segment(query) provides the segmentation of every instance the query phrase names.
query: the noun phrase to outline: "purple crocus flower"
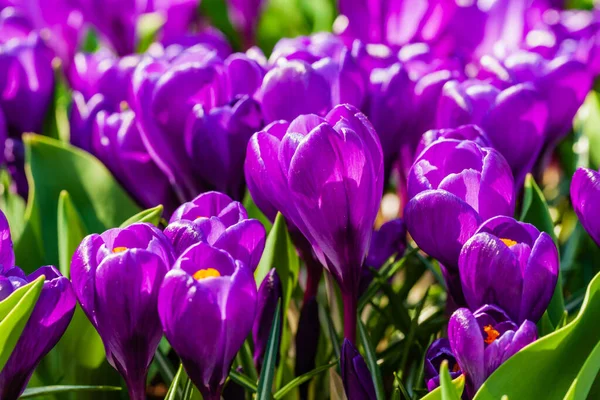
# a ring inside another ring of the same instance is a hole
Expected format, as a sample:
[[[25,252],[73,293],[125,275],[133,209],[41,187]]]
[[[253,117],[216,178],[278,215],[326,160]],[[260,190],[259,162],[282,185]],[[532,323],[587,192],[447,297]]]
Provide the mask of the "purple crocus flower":
[[[548,306],[556,285],[559,266],[558,250],[548,233],[541,232],[531,224],[519,222],[510,217],[498,216],[485,221],[478,229],[473,237],[466,242],[461,251],[459,259],[459,269],[461,284],[466,303],[470,309],[476,309],[486,304],[494,304],[500,306],[514,322],[520,323],[526,320],[537,322]]]
[[[491,85],[478,81],[471,80],[460,83],[455,81],[446,83],[439,101],[437,116],[437,128],[451,128],[470,123],[478,125],[485,131],[494,148],[502,154],[512,169],[516,185],[520,187],[527,173],[530,172],[544,144],[546,126],[548,114],[548,106],[544,103],[542,94],[530,83],[526,83],[514,85],[502,91]]]
[[[340,365],[341,376],[343,383],[345,392],[348,400],[372,400],[376,399],[375,390],[371,374],[363,358],[349,339],[345,338],[343,342],[341,350]]]
[[[246,210],[242,204],[219,192],[207,192],[197,197],[192,201],[181,205],[173,214],[167,227],[164,232],[174,246],[176,256],[180,255],[192,245],[198,242],[205,242],[215,247],[227,251],[234,259],[239,260],[248,268],[254,271],[258,265],[265,245],[266,232],[262,224],[257,220],[248,218]]]
[[[462,372],[450,347],[450,341],[446,338],[439,338],[432,342],[427,351],[425,356],[424,367],[424,372],[425,382],[428,390],[432,391],[440,385],[440,379],[439,375],[442,362],[447,360],[450,375],[452,379],[454,379],[461,375]]]
[[[43,122],[52,99],[54,84],[54,72],[52,66],[52,52],[44,43],[36,31],[16,34],[12,20],[20,17],[4,9],[0,16],[0,107],[4,113],[9,134],[14,137],[18,137],[25,132],[34,132],[41,133]],[[2,30],[8,31],[2,34]]]
[[[256,89],[248,83],[260,84],[263,70],[257,62],[244,55],[237,54],[224,61],[217,56],[216,52],[205,46],[197,46],[187,49],[171,46],[158,55],[146,57],[136,69],[133,77],[135,101],[132,107],[135,112],[144,142],[149,153],[170,181],[180,201],[190,200],[202,192],[215,189],[225,191],[233,197],[240,198],[243,192],[241,169],[245,146],[251,135],[262,127],[262,117],[256,101],[252,97]]]
[[[15,264],[15,258],[13,248],[13,244],[11,236],[9,224],[7,219],[3,212],[0,211],[0,275],[4,271],[14,266]]]
[[[0,300],[6,298],[15,290],[33,281],[43,275],[45,279],[39,298],[23,331],[6,364],[0,373],[0,399],[17,399],[24,391],[35,369],[41,360],[56,344],[62,336],[70,322],[75,311],[76,301],[70,281],[65,277],[53,266],[45,266],[26,276],[19,267],[13,267],[0,274]]]
[[[265,76],[261,89],[262,106],[266,121],[270,122],[281,119],[292,120],[300,115],[313,113],[323,117],[335,105],[346,103],[362,108],[366,93],[366,84],[363,74],[351,53],[337,36],[326,33],[321,33],[308,37],[300,37],[292,39],[283,39],[277,44],[269,61],[273,67]]]
[[[145,398],[146,375],[149,367],[162,335],[162,330],[157,310],[159,288],[165,275],[173,263],[173,253],[172,246],[162,232],[150,224],[144,223],[137,223],[125,228],[110,229],[100,235],[96,234],[88,235],[82,242],[74,254],[71,264],[71,276],[75,293],[85,313],[102,338],[109,363],[121,374],[126,381],[131,399],[140,400]]]
[[[253,324],[252,330],[252,334],[254,345],[254,350],[253,357],[256,366],[259,370],[262,364],[269,338],[269,336],[278,302],[282,295],[281,279],[274,268],[269,271],[263,280],[258,290],[256,317]]]
[[[452,303],[456,305],[464,305],[457,268],[459,255],[462,246],[474,233],[483,220],[498,215],[514,215],[514,184],[509,166],[501,154],[491,148],[483,148],[470,140],[445,139],[433,143],[420,154],[410,171],[408,181],[408,195],[410,199],[404,210],[404,216],[408,231],[421,249],[439,261],[442,266]]]
[[[250,332],[255,318],[257,298],[256,286],[252,272],[241,262],[232,258],[226,251],[215,248],[205,243],[197,243],[181,255],[165,278],[160,291],[158,309],[166,337],[180,357],[188,375],[206,400],[218,400],[235,356]]]
[[[467,381],[466,394],[467,398],[472,398],[484,381],[504,362],[520,350],[537,339],[537,327],[532,321],[526,320],[519,325],[515,324],[502,309],[492,305],[485,305],[473,312],[465,308],[460,308],[453,313],[450,319],[448,329],[449,340],[451,349],[462,372],[466,377]]]
[[[246,49],[254,45],[255,39],[255,33],[256,29],[264,3],[264,0],[227,0],[229,17],[233,25],[241,36]]]
[[[325,118],[314,115],[302,115],[291,122],[279,121],[275,122],[253,136],[249,143],[245,168],[249,189],[258,205],[266,199],[302,232],[309,241],[321,263],[329,269],[339,284],[345,300],[345,325],[346,337],[355,339],[356,303],[362,265],[365,259],[383,190],[383,165],[381,148],[376,134],[365,116],[350,105],[340,105],[331,110]]]
[[[491,144],[484,131],[476,125],[469,124],[467,125],[463,125],[455,128],[439,129],[432,129],[425,132],[422,136],[415,153],[418,156],[426,148],[431,144],[439,140],[449,139],[464,140],[470,140],[482,147],[491,147]]]
[[[592,238],[596,244],[600,246],[600,218],[597,198],[600,194],[600,173],[591,169],[583,168],[579,168],[574,174],[571,183],[570,191],[573,207],[580,221],[584,228]]]

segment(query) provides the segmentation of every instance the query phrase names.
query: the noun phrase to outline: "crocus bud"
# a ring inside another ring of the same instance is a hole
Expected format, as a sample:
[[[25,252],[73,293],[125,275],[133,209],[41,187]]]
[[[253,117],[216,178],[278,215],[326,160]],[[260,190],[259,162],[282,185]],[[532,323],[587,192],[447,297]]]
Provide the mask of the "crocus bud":
[[[446,83],[437,110],[437,128],[451,128],[470,123],[478,125],[485,131],[493,146],[497,150],[503,155],[510,166],[514,176],[517,187],[521,186],[526,174],[530,172],[543,146],[548,115],[548,106],[544,103],[544,99],[539,90],[533,85],[529,83],[518,84],[501,91],[490,84],[474,80],[462,82],[453,81]]]
[[[348,400],[372,400],[376,399],[375,390],[371,374],[363,358],[351,342],[345,338],[341,350],[340,366],[341,376],[346,394]]]
[[[295,362],[295,375],[299,376],[309,372],[315,368],[315,360],[317,355],[320,332],[319,311],[316,296],[312,296],[305,299],[302,306],[298,323],[298,329],[296,333],[295,342],[296,355]],[[306,399],[308,395],[308,382],[300,386],[299,390],[301,399]]]
[[[570,190],[572,205],[582,225],[598,246],[600,246],[600,219],[598,203],[598,199],[600,195],[600,173],[586,168],[579,168],[574,174],[572,180]]]
[[[468,140],[475,142],[482,147],[491,147],[491,144],[484,131],[476,125],[469,124],[467,125],[463,125],[456,128],[438,129],[433,129],[429,130],[423,134],[417,147],[415,154],[420,155],[423,150],[433,143],[445,139]]]
[[[446,338],[440,338],[431,343],[425,355],[424,368],[424,372],[425,382],[429,391],[432,391],[440,385],[440,379],[439,375],[442,362],[447,361],[451,378],[454,379],[458,377],[462,373],[450,347],[450,341]]]
[[[88,235],[82,242],[74,254],[71,264],[71,276],[75,293],[84,311],[103,340],[109,363],[124,377],[132,400],[145,399],[146,374],[162,336],[162,329],[158,315],[157,306],[159,289],[165,275],[173,263],[173,253],[172,246],[162,232],[150,224],[144,223],[137,223],[124,228],[110,229],[100,235],[96,234]]]
[[[55,267],[49,266],[43,266],[27,277],[19,267],[10,268],[0,276],[0,299],[6,298],[12,291],[33,281],[43,275],[45,279],[39,298],[6,364],[0,373],[0,398],[7,400],[17,399],[25,389],[35,369],[41,360],[57,343],[65,331],[70,322],[75,310],[76,300],[70,281],[61,275]]]
[[[177,256],[181,255],[191,245],[201,241],[227,251],[234,259],[242,261],[246,267],[255,270],[261,258],[265,243],[266,232],[262,224],[257,220],[247,218],[247,213],[242,204],[219,192],[207,192],[186,203],[182,204],[173,214],[167,227],[164,232],[173,245]]]
[[[278,302],[282,295],[281,283],[278,275],[274,267],[266,276],[259,287],[257,301],[257,312],[252,329],[252,334],[254,345],[254,362],[259,370],[262,364],[265,351],[267,346],[275,312]]]
[[[158,309],[166,337],[180,357],[188,375],[206,400],[219,400],[225,380],[229,374],[233,360],[252,328],[256,313],[257,291],[252,271],[230,256],[226,251],[215,248],[205,243],[199,243],[191,247],[178,258],[170,272],[166,276],[160,291]]]
[[[459,259],[459,270],[462,288],[467,306],[473,310],[487,304],[499,305],[514,322],[520,323],[526,320],[537,322],[548,306],[556,285],[559,266],[558,251],[550,236],[544,232],[540,233],[533,225],[516,221],[512,217],[499,216],[483,222],[473,237],[466,242],[461,251]]]
[[[409,173],[408,184],[408,194],[411,199],[405,208],[405,220],[408,230],[419,247],[448,267],[456,267],[460,250],[465,241],[469,238],[482,220],[498,215],[514,215],[514,183],[511,171],[505,159],[494,149],[481,147],[474,142],[455,139],[446,139],[432,143],[419,155]]]
[[[356,303],[361,271],[371,237],[373,224],[378,211],[383,189],[383,166],[381,146],[374,130],[364,115],[350,105],[340,105],[331,110],[325,118],[314,115],[303,115],[290,122],[277,122],[270,125],[263,131],[256,133],[249,142],[245,167],[247,180],[254,182],[249,186],[251,191],[258,189],[260,198],[265,198],[303,233],[311,244],[315,253],[323,265],[327,267],[340,285],[345,301],[346,336],[352,340],[355,336]]]
[[[467,381],[466,394],[467,398],[471,399],[482,384],[500,365],[517,352],[537,339],[537,327],[532,321],[526,320],[519,326],[512,321],[502,309],[492,305],[485,305],[474,312],[464,308],[460,308],[453,313],[449,322],[448,331],[450,346],[462,373],[466,376]]]

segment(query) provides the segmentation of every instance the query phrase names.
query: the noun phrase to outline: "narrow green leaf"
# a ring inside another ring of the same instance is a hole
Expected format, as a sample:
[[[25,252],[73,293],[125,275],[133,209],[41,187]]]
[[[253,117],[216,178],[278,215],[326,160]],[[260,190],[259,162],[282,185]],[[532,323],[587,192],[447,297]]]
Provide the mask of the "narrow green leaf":
[[[70,277],[70,265],[72,257],[82,240],[88,233],[78,212],[67,191],[64,190],[60,192],[58,204],[57,231],[57,237],[59,249],[59,267],[62,274],[67,277]]]
[[[158,205],[158,206],[142,211],[132,216],[122,223],[120,226],[122,228],[126,227],[134,223],[142,222],[146,222],[151,224],[155,226],[158,226],[160,222],[164,207],[162,205]]]
[[[256,400],[270,400],[277,359],[277,355],[279,351],[279,339],[281,331],[281,301],[279,301],[275,312],[265,354],[264,360],[259,379]]]
[[[187,376],[184,371],[183,366],[181,363],[176,374],[171,382],[171,384],[167,393],[165,397],[165,400],[174,400],[177,398],[177,394],[179,390],[184,376]]]
[[[272,397],[276,400],[281,399],[289,392],[295,388],[310,380],[315,376],[331,368],[338,364],[338,359],[328,364],[315,368],[315,369],[295,378],[282,388],[276,392]]]
[[[462,391],[458,394],[455,386],[454,386],[448,370],[448,363],[445,359],[441,364],[440,375],[440,383],[442,395],[442,400],[460,400],[460,396],[462,395]]]
[[[43,396],[47,396],[65,393],[92,392],[106,392],[121,391],[121,387],[109,386],[94,386],[58,385],[53,386],[49,386],[30,388],[26,389],[19,399],[40,397]]]
[[[245,341],[237,356],[240,364],[244,372],[252,381],[256,382],[258,379],[258,372],[254,363],[252,352],[248,341]]]
[[[14,243],[18,241],[23,231],[25,223],[24,217],[26,205],[24,199],[13,190],[12,180],[7,170],[3,169],[0,172],[0,209],[5,215],[9,223],[11,235],[13,242]]]
[[[257,392],[258,388],[255,382],[251,378],[232,369],[229,375],[230,379],[246,389],[247,390],[253,393]]]
[[[563,328],[537,340],[517,353],[500,366],[486,381],[475,396],[475,400],[496,400],[504,394],[513,399],[539,398],[540,388],[553,388],[544,392],[544,400],[562,400],[570,390],[582,392],[589,388],[587,381],[591,372],[600,362],[600,351],[596,350],[600,339],[600,332],[597,328],[597,324],[600,319],[600,273],[589,284],[585,299],[578,316]],[[576,389],[570,389],[576,380]]]
[[[167,382],[173,380],[175,376],[175,372],[171,363],[159,347],[155,353],[155,361],[158,365],[158,370],[160,371],[161,375]]]
[[[0,373],[8,360],[33,310],[41,292],[45,280],[45,276],[40,276],[34,281],[16,290],[8,297],[0,302]]]
[[[332,319],[331,314],[328,309],[327,309],[319,303],[319,312],[320,320],[325,322],[329,336],[330,341],[332,345],[334,351],[335,357],[339,359],[341,355],[339,340],[334,323]]]
[[[371,373],[375,389],[377,400],[384,400],[386,399],[384,387],[380,369],[377,363],[377,358],[376,353],[365,326],[360,318],[357,320],[360,340],[365,350],[366,360],[368,366]]]
[[[554,224],[549,211],[548,206],[542,192],[536,183],[532,175],[528,174],[525,180],[522,211],[519,220],[526,222],[531,223],[541,231],[548,233],[557,244],[557,240],[554,231]],[[562,290],[562,275],[559,268],[558,279],[553,296],[547,309],[549,319],[553,326],[556,326],[562,317],[565,310],[565,305]]]
[[[439,387],[425,395],[421,400],[443,400],[442,389],[443,388]],[[455,392],[462,394],[465,384],[465,379],[464,375],[461,375],[453,380],[452,379],[452,384],[455,388]]]

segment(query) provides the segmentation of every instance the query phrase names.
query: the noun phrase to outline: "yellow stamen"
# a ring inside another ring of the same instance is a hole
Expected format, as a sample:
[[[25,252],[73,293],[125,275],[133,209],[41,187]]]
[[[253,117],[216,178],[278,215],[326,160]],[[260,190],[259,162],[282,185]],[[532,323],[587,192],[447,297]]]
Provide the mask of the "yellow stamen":
[[[494,342],[500,335],[500,333],[495,329],[494,329],[492,325],[487,325],[485,326],[484,327],[484,332],[487,336],[484,340],[486,344],[490,344]]]
[[[517,242],[513,240],[505,238],[503,238],[499,239],[509,248],[517,244]]]
[[[122,246],[118,247],[113,248],[112,252],[114,253],[118,253],[126,251],[129,248]]]
[[[197,280],[200,280],[208,278],[218,277],[222,276],[218,270],[211,268],[207,268],[209,269],[203,269],[199,270],[193,274],[193,278]]]

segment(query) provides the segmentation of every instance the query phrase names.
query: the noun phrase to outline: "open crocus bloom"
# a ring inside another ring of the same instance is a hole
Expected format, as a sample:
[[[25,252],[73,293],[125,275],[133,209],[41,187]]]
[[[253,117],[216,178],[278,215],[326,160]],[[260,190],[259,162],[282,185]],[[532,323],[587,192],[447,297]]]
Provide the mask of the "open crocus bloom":
[[[458,364],[454,356],[450,347],[450,341],[446,338],[439,338],[432,342],[426,353],[425,358],[424,368],[425,382],[429,391],[432,391],[440,385],[440,379],[439,375],[442,362],[447,361],[451,378],[454,379],[461,374],[460,366]]]
[[[462,307],[454,312],[450,319],[448,329],[449,340],[451,349],[462,372],[467,377],[467,385],[466,392],[468,399],[472,397],[487,378],[505,361],[521,349],[537,339],[537,328],[533,322],[526,320],[519,326],[513,322],[505,312],[497,306],[485,305],[474,312]]]

